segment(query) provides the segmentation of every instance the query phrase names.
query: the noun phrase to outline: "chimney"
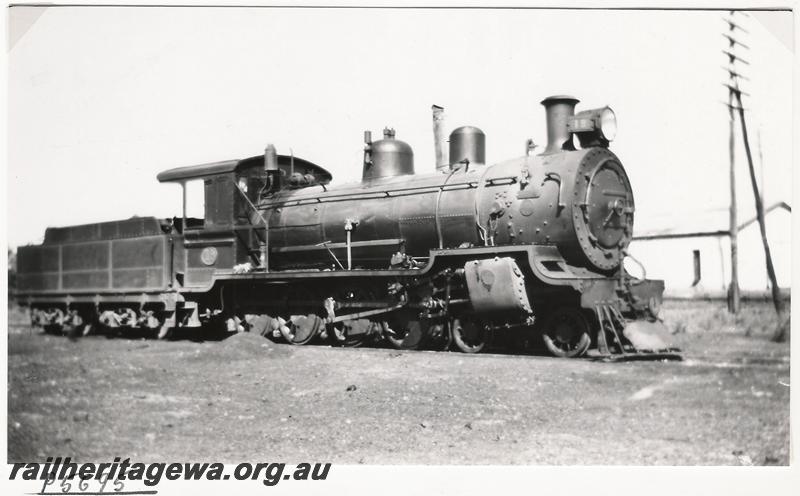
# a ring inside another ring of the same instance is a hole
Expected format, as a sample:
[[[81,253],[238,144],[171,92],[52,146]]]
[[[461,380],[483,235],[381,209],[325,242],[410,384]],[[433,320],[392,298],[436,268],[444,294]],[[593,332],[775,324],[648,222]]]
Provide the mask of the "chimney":
[[[547,136],[547,145],[545,150],[542,155],[557,153],[563,150],[574,150],[574,146],[572,142],[572,133],[568,131],[567,126],[569,118],[573,116],[575,107],[579,100],[571,96],[563,95],[546,97],[541,103],[546,108]]]
[[[432,105],[433,128],[436,163],[435,161],[437,171],[445,171],[449,169],[449,162],[447,154],[448,149],[445,145],[445,133],[444,112],[444,108],[437,105]]]

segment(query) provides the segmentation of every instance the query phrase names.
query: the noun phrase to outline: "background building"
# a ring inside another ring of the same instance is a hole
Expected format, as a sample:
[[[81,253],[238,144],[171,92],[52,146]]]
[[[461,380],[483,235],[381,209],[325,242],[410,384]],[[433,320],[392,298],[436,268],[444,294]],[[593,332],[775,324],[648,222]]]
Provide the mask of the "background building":
[[[629,249],[630,253],[646,267],[648,277],[665,280],[665,295],[673,297],[725,297],[730,278],[730,239],[728,235],[729,211],[726,207],[692,212],[675,212],[636,219],[634,240]],[[763,247],[756,218],[752,211],[739,211],[740,229],[738,238],[739,262],[739,284],[744,296],[767,295],[769,288]],[[788,290],[791,286],[791,206],[784,202],[777,202],[765,208],[768,239],[779,286]],[[629,262],[628,269],[638,276],[642,271]]]

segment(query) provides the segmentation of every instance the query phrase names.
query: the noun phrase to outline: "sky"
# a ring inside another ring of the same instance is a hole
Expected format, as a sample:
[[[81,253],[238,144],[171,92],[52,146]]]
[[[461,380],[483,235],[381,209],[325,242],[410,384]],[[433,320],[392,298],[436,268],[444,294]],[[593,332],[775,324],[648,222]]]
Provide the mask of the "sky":
[[[8,55],[8,244],[12,246],[41,242],[46,227],[122,219],[137,215],[173,216],[180,213],[180,188],[156,182],[156,173],[169,168],[257,155],[271,142],[283,154],[293,153],[331,170],[336,184],[360,178],[364,129],[378,136],[387,125],[414,148],[417,172],[435,171],[430,105],[444,106],[448,130],[463,125],[477,125],[486,133],[488,163],[523,155],[527,138],[544,145],[546,138],[542,99],[553,94],[572,94],[581,100],[578,110],[610,105],[616,113],[620,129],[611,149],[620,157],[630,177],[637,205],[637,228],[668,211],[676,221],[697,211],[728,205],[728,117],[723,32],[726,27],[720,12],[686,11],[431,10],[65,7],[41,9],[10,8],[10,47]],[[791,13],[774,12],[739,17],[750,33],[740,37],[751,48],[739,52],[752,63],[744,67],[747,117],[757,168],[764,167],[766,203],[792,200],[792,84]],[[744,218],[753,213],[753,198],[742,145],[737,148],[737,189]],[[202,198],[190,197],[194,212],[202,211]]]

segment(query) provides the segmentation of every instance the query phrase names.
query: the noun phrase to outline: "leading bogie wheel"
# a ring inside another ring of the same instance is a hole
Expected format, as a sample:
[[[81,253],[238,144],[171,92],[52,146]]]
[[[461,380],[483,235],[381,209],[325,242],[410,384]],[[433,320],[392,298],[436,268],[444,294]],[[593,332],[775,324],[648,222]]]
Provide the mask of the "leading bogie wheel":
[[[548,352],[557,357],[574,358],[584,355],[591,344],[589,321],[579,308],[559,308],[547,317],[542,324],[542,337]]]

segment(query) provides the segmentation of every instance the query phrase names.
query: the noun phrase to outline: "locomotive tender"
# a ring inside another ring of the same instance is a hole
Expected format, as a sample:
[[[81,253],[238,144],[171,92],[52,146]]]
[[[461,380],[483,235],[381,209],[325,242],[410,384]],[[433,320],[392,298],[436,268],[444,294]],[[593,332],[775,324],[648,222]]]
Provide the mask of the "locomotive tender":
[[[634,278],[622,265],[633,233],[634,203],[632,188],[619,158],[607,148],[616,131],[616,118],[609,107],[575,113],[576,98],[555,95],[542,101],[546,111],[548,142],[542,153],[524,156],[486,165],[484,135],[477,127],[460,127],[449,135],[449,159],[437,160],[435,172],[416,174],[412,149],[387,128],[379,141],[366,132],[362,181],[333,187],[329,171],[300,158],[277,154],[273,145],[256,157],[173,169],[158,174],[158,180],[183,186],[183,216],[162,220],[150,217],[62,228],[47,228],[43,244],[19,248],[17,301],[31,309],[32,323],[83,335],[98,327],[149,329],[163,339],[175,329],[217,325],[230,330],[244,329],[302,345],[320,338],[349,347],[381,337],[397,348],[432,347],[478,353],[497,334],[518,345],[540,338],[550,354],[567,357],[581,356],[594,344],[602,355],[643,351],[634,331],[656,325],[663,292],[663,281]],[[186,217],[186,182],[204,181],[205,209],[204,219]],[[660,346],[644,344],[652,353]]]

